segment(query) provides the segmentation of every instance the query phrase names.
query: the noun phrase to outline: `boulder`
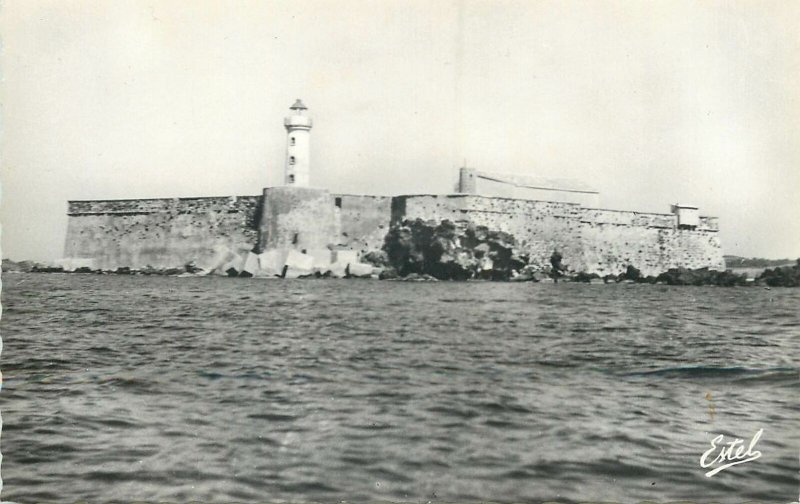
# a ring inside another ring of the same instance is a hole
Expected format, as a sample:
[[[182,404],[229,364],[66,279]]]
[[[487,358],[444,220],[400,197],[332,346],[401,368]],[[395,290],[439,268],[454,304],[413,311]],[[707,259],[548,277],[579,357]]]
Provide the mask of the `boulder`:
[[[59,266],[56,266],[39,264],[33,267],[32,272],[49,273],[63,273],[64,271],[63,267]]]
[[[295,250],[289,250],[283,265],[299,269],[309,270],[309,271],[313,269],[314,261],[313,257]]]
[[[214,248],[214,255],[210,260],[206,260],[197,265],[202,270],[208,272],[219,274],[224,274],[223,266],[232,260],[236,254],[226,246],[218,246]]]
[[[283,268],[283,278],[296,278],[313,275],[313,257],[295,250],[289,250]]]
[[[402,278],[403,281],[409,281],[413,282],[422,281],[438,281],[438,279],[430,275],[413,273]]]
[[[347,269],[348,264],[339,262],[338,261],[331,264],[327,270],[328,271],[322,272],[329,277],[334,278],[341,278],[345,277]]]
[[[316,272],[316,270],[325,271],[330,265],[332,261],[333,253],[330,249],[325,248],[323,249],[315,249],[307,250],[306,254],[312,257],[312,267]]]
[[[565,270],[565,269],[562,263],[563,258],[558,250],[553,250],[555,251],[551,254],[550,261],[555,276],[559,276],[559,274]]]
[[[55,260],[54,264],[56,268],[60,267],[63,271],[70,272],[74,272],[77,270],[82,270],[79,272],[91,272],[94,267],[94,260],[91,258],[63,258]]]
[[[32,261],[24,261],[16,262],[12,260],[8,259],[2,259],[2,272],[31,272],[35,265]]]
[[[288,253],[288,251],[280,249],[269,249],[258,255],[259,270],[255,276],[266,277],[281,276]]]
[[[384,280],[390,280],[399,278],[399,275],[395,269],[391,267],[389,267],[381,271],[379,275],[379,279]]]
[[[771,269],[767,269],[756,279],[756,283],[763,283],[771,287],[796,287],[800,286],[800,258],[795,265],[787,267],[782,267]]]
[[[519,271],[512,271],[511,281],[520,282],[533,281],[533,276],[536,271],[531,268],[526,266]]]
[[[388,256],[386,252],[382,250],[374,250],[376,251],[371,251],[365,254],[361,259],[363,263],[371,264],[378,267],[384,267],[388,265],[389,261]]]
[[[619,280],[630,280],[636,282],[640,281],[642,278],[641,271],[633,266],[632,265],[628,265],[625,272],[621,276],[620,274]]]
[[[532,273],[532,280],[536,282],[543,282],[552,281],[552,279],[550,275],[550,273],[543,271],[536,271]]]
[[[201,274],[206,272],[202,268],[198,267],[195,261],[190,261],[184,266],[186,274],[187,273],[196,274]]]
[[[721,272],[704,268],[697,269],[673,268],[655,278],[654,283],[664,283],[670,285],[692,285],[696,286],[709,285],[725,286],[748,285],[746,275],[737,275],[729,271]]]
[[[227,275],[233,277],[238,276],[243,269],[244,265],[244,258],[239,255],[233,252],[233,257],[228,261],[220,267],[216,269]]]
[[[355,263],[359,262],[359,255],[358,251],[352,250],[335,250],[334,253],[334,262],[345,263],[343,264]]]
[[[349,263],[346,270],[346,277],[351,278],[370,278],[373,273],[373,266],[369,264],[358,263],[354,262],[355,263]]]
[[[480,243],[474,247],[474,255],[478,258],[482,258],[486,256],[490,251],[490,247],[488,243]]]
[[[594,279],[600,279],[599,275],[592,273],[591,274],[584,272],[580,272],[570,278],[571,282],[572,281],[583,283],[590,283]]]
[[[260,268],[259,263],[258,255],[253,252],[248,252],[243,264],[242,269],[239,274],[240,276],[251,277],[255,276],[258,272]]]

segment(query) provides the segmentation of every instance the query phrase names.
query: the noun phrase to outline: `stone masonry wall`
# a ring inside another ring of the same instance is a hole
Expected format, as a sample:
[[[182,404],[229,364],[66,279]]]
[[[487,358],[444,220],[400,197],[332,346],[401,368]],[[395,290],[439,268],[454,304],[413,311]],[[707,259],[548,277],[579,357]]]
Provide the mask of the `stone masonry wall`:
[[[717,218],[703,216],[697,229],[678,229],[676,215],[585,208],[574,203],[513,199],[462,194],[396,196],[332,195],[321,189],[267,188],[262,196],[99,201],[70,201],[65,257],[95,259],[95,268],[112,269],[122,266],[141,268],[148,266],[159,268],[181,267],[191,260],[200,265],[210,262],[220,249],[226,247],[242,255],[253,249],[260,251],[271,248],[320,249],[333,246],[349,248],[364,253],[381,248],[390,225],[408,219],[467,221],[514,234],[520,249],[530,257],[530,262],[546,266],[555,250],[562,254],[562,263],[571,270],[608,274],[619,274],[630,264],[646,274],[657,274],[676,267],[724,269]]]
[[[536,201],[466,195],[423,195],[396,197],[393,206],[393,222],[405,219],[464,220],[514,234],[520,249],[530,256],[529,262],[547,265],[553,252],[557,250],[562,256],[562,263],[571,270],[602,274],[620,274],[629,265],[639,268],[643,274],[655,275],[675,267],[725,269],[718,233],[718,222],[716,218],[703,217],[697,230],[678,229],[675,215],[584,208],[572,203]]]
[[[382,196],[352,195],[334,195],[334,201],[338,215],[338,226],[337,235],[339,239],[338,245],[354,250],[364,254],[370,251],[381,249],[390,224],[392,197]]]
[[[202,262],[212,260],[219,247],[227,247],[239,253],[246,253],[257,241],[256,219],[261,196],[241,196],[233,197],[92,201],[71,201],[68,206],[68,225],[64,257],[77,257],[94,258],[94,268],[114,270],[119,267],[143,268],[149,265],[156,268],[181,267],[190,261]]]
[[[273,249],[320,250],[335,245],[337,222],[333,198],[327,190],[304,187],[287,186],[266,188],[263,192],[264,196],[259,227],[257,252]]]

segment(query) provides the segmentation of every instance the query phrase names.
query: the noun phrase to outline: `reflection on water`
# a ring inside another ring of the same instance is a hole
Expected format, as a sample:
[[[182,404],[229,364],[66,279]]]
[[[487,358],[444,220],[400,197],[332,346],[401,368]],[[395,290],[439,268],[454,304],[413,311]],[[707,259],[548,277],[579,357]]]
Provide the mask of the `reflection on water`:
[[[800,364],[800,290],[731,289],[627,285],[440,283],[429,284],[368,281],[277,281],[246,279],[19,274],[3,276],[2,435],[4,500],[33,501],[117,500],[289,501],[448,501],[599,500],[624,502],[686,499],[729,503],[753,500],[788,502],[797,498],[800,439],[798,383]],[[716,434],[748,439],[762,427],[759,459],[706,478],[698,460]]]

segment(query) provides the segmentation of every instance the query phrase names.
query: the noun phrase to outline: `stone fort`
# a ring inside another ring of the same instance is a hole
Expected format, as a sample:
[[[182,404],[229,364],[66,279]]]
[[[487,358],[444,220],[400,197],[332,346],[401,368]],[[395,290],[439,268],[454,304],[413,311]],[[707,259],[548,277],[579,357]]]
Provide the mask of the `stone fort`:
[[[220,268],[281,270],[288,257],[301,257],[304,264],[322,267],[343,257],[355,262],[359,256],[382,248],[388,229],[409,219],[465,221],[513,234],[520,252],[529,254],[532,262],[547,264],[552,253],[557,249],[568,269],[590,273],[618,274],[631,264],[646,274],[656,275],[674,267],[724,269],[717,218],[700,216],[696,206],[675,204],[667,214],[598,209],[598,192],[580,181],[517,176],[461,168],[456,193],[385,196],[337,194],[311,186],[310,134],[313,124],[304,104],[297,99],[284,121],[287,134],[283,186],[264,188],[261,195],[159,199],[69,201],[65,257],[103,270],[182,267],[190,261],[207,270]]]

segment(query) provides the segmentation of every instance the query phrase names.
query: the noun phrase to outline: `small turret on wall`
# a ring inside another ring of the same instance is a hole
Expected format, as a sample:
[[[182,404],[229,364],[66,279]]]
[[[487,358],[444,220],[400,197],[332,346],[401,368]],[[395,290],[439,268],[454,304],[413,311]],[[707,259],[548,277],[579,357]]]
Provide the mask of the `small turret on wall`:
[[[465,167],[461,167],[459,172],[458,193],[465,194],[477,194],[476,179],[476,171],[477,170]]]
[[[671,205],[671,212],[677,216],[677,227],[680,229],[696,229],[700,224],[699,208],[693,205],[679,204]]]

